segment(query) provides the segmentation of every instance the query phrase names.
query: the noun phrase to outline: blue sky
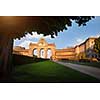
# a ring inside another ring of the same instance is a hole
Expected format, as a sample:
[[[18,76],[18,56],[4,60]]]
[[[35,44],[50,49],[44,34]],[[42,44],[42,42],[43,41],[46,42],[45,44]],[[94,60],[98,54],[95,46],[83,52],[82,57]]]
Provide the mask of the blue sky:
[[[100,36],[100,17],[98,17],[100,16],[96,17],[87,23],[87,25],[85,26],[78,27],[78,26],[77,24],[73,22],[73,23],[72,27],[69,27],[68,30],[64,30],[63,32],[59,32],[57,37],[52,39],[51,36],[49,36],[43,37],[42,33],[41,35],[39,35],[35,32],[33,32],[33,35],[27,34],[29,35],[25,35],[27,36],[22,38],[23,39],[17,40],[19,39],[14,40],[14,46],[21,46],[27,48],[28,48],[28,46],[30,42],[34,43],[38,42],[38,41],[41,37],[45,38],[48,43],[54,43],[56,44],[56,48],[61,49],[59,48],[64,48],[74,46],[77,44],[79,44],[83,42],[89,37],[93,37],[96,36],[94,37]]]

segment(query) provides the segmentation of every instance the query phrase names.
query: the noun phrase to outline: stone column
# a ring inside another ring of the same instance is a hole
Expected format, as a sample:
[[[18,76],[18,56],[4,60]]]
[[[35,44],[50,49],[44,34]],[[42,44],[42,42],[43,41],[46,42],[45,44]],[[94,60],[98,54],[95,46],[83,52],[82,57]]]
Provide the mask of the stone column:
[[[55,49],[54,48],[50,49],[52,50],[52,58],[54,61],[55,57]]]
[[[37,55],[39,59],[40,57],[40,49],[38,48],[37,51]]]
[[[44,49],[44,57],[47,58],[47,49]]]

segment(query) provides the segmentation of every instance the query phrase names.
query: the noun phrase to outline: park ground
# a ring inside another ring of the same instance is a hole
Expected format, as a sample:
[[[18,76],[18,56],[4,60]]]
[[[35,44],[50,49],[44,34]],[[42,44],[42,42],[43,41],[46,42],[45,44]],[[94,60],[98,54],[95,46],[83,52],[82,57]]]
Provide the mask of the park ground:
[[[45,60],[43,61],[41,63],[41,61],[28,64],[19,65],[15,66],[14,70],[12,74],[12,78],[11,81],[14,82],[26,82],[41,83],[59,83],[74,82],[100,82],[100,80],[97,79],[91,76],[87,75],[75,70],[69,68],[62,65],[56,63],[49,60]]]

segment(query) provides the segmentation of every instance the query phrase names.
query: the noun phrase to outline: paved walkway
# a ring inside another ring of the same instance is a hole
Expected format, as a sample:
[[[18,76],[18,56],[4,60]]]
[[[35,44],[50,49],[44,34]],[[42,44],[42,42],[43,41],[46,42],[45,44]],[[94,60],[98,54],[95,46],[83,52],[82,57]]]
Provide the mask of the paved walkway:
[[[61,62],[55,61],[57,63],[65,66],[73,69],[78,71],[89,75],[94,77],[98,79],[100,79],[100,69],[99,68],[91,67],[89,66],[76,64],[68,63]]]

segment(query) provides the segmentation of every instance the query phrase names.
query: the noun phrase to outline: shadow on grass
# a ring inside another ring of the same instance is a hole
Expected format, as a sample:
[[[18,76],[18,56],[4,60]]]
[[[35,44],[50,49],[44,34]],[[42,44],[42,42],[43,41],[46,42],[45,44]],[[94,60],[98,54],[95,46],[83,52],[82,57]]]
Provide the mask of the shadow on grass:
[[[13,66],[22,65],[31,63],[42,62],[48,60],[48,59],[37,58],[31,57],[20,55],[13,54],[13,59],[12,63],[13,61]]]
[[[28,73],[18,73],[14,75],[14,77],[10,80],[8,81],[10,82],[12,82],[16,83],[14,82],[19,83],[83,83],[81,82],[86,83],[95,83],[100,82],[100,81],[96,80],[87,80],[89,79],[85,80],[78,80],[80,79],[77,80],[76,78],[74,79],[69,78],[69,79],[65,77],[51,76],[39,76]]]
[[[42,62],[38,62],[24,65],[18,66],[16,66],[15,71],[14,73],[13,71],[11,82],[24,83],[31,83],[29,82],[36,83],[81,83],[79,82],[89,83],[93,82],[94,83],[100,82],[100,80],[98,80],[94,78],[87,75],[83,74],[79,72],[66,67],[55,63],[50,61],[46,61]]]

